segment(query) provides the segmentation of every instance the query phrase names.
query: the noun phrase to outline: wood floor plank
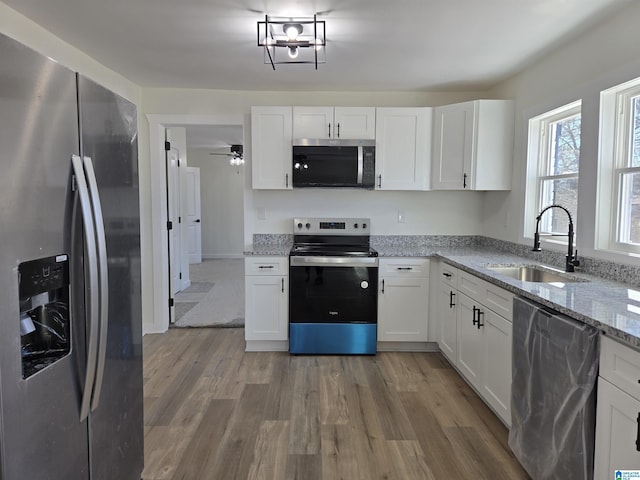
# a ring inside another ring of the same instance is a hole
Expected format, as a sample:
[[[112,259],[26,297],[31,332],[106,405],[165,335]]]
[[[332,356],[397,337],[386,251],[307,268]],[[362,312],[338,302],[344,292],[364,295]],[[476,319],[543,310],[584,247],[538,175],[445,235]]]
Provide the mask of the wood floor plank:
[[[281,352],[276,352],[271,358],[273,365],[271,381],[267,397],[264,416],[265,420],[289,420],[292,416],[292,408],[293,396],[288,393],[293,391],[294,385],[294,377],[290,364],[292,357],[285,353]]]
[[[268,385],[262,384],[247,384],[230,419],[229,427],[225,433],[220,446],[214,467],[211,474],[211,479],[246,479],[254,458],[257,435],[262,422]]]
[[[398,392],[388,386],[384,378],[376,361],[372,360],[363,363],[367,376],[368,384],[372,394],[377,412],[387,440],[416,440],[416,435],[398,396]]]
[[[197,429],[191,438],[172,477],[176,480],[206,479],[210,478],[215,479],[211,475],[226,430],[230,419],[236,405],[236,400],[222,400],[212,399],[209,404]]]
[[[311,357],[295,357],[292,362],[294,373],[294,380],[293,389],[290,393],[292,397],[292,406],[290,423],[289,454],[320,454],[320,430],[319,381],[319,369],[317,364],[318,360]]]
[[[269,480],[284,479],[286,473],[288,458],[288,445],[289,425],[288,421],[268,420],[261,423],[256,441],[253,459],[247,477],[248,480]]]
[[[311,454],[307,455],[303,454],[290,454],[288,457],[287,467],[285,475],[285,480],[318,480],[329,479],[329,477],[325,477],[322,468],[322,460],[320,454]]]
[[[145,405],[145,461],[144,480],[331,480],[343,478],[353,480],[469,479],[473,478],[522,479],[528,478],[507,446],[507,429],[440,354],[383,352],[375,356],[291,356],[282,352],[244,352],[244,333],[242,329],[172,329],[162,336],[145,337],[144,353]]]
[[[434,475],[429,467],[419,442],[415,441],[389,441],[385,443],[391,457],[391,465],[393,465],[395,474],[393,478],[397,478],[398,480],[407,479],[438,480]]]

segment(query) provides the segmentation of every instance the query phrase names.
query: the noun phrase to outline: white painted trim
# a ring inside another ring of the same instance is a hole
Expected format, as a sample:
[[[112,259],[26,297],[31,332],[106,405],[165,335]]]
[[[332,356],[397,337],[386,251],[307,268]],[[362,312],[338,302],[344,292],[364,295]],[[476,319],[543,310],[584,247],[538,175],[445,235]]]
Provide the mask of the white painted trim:
[[[246,341],[246,347],[245,351],[250,352],[276,352],[281,351],[288,352],[288,341],[279,341],[259,340],[257,341]]]
[[[383,341],[377,343],[377,351],[380,352],[441,352],[437,342],[403,342],[393,341],[391,342]]]
[[[173,126],[196,125],[239,125],[245,128],[243,115],[212,115],[146,114],[149,124],[151,212],[152,218],[150,235],[152,239],[152,272],[153,310],[149,318],[153,319],[153,323],[144,323],[144,333],[162,333],[169,329],[168,293],[169,287],[166,224],[167,220],[166,211],[166,175],[164,155],[164,136],[165,128]]]

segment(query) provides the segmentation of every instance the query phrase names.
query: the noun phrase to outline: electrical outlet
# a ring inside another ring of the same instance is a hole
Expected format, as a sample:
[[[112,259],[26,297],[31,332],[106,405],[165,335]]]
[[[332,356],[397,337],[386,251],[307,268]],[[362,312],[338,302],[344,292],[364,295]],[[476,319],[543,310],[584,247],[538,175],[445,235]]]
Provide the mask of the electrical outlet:
[[[265,220],[266,218],[266,209],[263,207],[258,207],[257,210],[257,219],[260,220]]]

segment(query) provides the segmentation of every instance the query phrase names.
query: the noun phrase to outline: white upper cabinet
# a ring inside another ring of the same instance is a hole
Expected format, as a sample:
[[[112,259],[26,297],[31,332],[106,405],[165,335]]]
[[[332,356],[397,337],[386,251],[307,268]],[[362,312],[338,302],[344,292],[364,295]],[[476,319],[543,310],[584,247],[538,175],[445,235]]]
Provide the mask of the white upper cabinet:
[[[251,153],[252,167],[252,185],[254,189],[291,189],[292,153],[292,107],[268,107],[252,107],[251,114],[251,127],[252,149]]]
[[[428,190],[430,185],[431,141],[433,110],[430,106],[422,108],[376,108],[376,188],[384,190]]]
[[[293,139],[300,139],[375,139],[375,107],[293,107]]]
[[[511,170],[513,155],[514,117],[514,106],[511,100],[477,100],[434,108],[432,170],[432,189],[437,190],[509,190],[511,186]]]

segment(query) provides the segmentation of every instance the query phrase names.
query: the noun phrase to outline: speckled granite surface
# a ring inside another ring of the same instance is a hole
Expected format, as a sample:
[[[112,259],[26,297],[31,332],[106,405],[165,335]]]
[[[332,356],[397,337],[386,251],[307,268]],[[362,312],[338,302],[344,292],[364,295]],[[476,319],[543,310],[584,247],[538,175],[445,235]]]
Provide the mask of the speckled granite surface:
[[[488,269],[487,265],[545,265],[562,269],[564,265],[564,254],[550,251],[531,252],[529,246],[477,236],[415,236],[371,236],[371,243],[381,257],[420,257],[433,256],[519,295],[530,299],[585,323],[595,326],[607,334],[636,348],[640,348],[640,267],[582,257],[579,271],[569,276],[583,281],[554,285],[519,281]],[[273,235],[255,234],[253,249],[245,255],[287,256],[293,242],[293,236],[284,234]]]
[[[486,267],[493,265],[539,265],[540,263],[525,257],[508,254],[485,248],[470,248],[457,251],[442,252],[436,255],[447,263],[466,271],[519,295],[528,298],[585,323],[594,326],[607,334],[636,348],[640,348],[640,292],[629,285],[604,279],[584,273],[566,274],[571,278],[582,280],[574,283],[554,284],[523,282],[495,272]]]

